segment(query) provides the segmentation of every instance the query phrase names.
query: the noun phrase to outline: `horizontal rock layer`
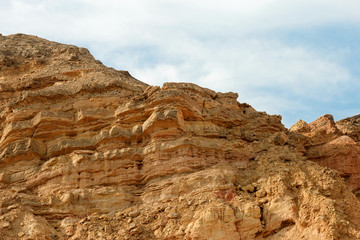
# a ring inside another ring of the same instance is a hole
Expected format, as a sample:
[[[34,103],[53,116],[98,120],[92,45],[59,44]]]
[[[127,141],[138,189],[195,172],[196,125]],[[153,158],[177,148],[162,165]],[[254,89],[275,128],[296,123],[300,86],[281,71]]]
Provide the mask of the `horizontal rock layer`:
[[[358,189],[359,157],[358,127],[353,119],[346,119],[336,123],[328,115],[313,123],[298,122],[289,132],[281,123],[281,117],[258,112],[246,103],[238,103],[236,93],[220,93],[188,83],[165,83],[162,87],[150,86],[135,79],[127,72],[106,68],[85,49],[20,34],[0,37],[0,208],[0,234],[8,239],[250,239],[360,239],[360,203],[354,195]]]

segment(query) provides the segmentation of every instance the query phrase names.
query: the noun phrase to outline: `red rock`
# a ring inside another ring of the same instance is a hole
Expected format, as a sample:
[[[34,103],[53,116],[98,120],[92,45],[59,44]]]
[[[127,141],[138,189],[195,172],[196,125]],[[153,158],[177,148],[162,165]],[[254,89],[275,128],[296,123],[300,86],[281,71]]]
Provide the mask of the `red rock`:
[[[20,235],[29,239],[186,239],[360,239],[360,203],[348,188],[357,188],[359,147],[355,140],[355,129],[350,131],[344,121],[336,124],[328,114],[311,124],[301,122],[289,131],[281,124],[281,117],[255,111],[249,104],[237,102],[237,93],[220,93],[189,83],[165,83],[162,87],[150,86],[135,79],[129,73],[105,67],[85,49],[48,41],[34,36],[22,35],[0,36],[0,211],[0,234],[3,239],[17,239]],[[336,171],[321,166],[313,161],[339,170],[347,178],[348,187]]]

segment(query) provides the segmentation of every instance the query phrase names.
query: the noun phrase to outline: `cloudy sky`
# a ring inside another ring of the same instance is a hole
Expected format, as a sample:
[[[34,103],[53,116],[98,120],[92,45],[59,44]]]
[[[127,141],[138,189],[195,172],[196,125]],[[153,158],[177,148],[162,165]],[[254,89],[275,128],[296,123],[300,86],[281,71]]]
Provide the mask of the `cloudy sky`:
[[[202,0],[59,0],[0,0],[0,32],[5,35],[21,32],[35,35],[55,41],[72,44],[88,48],[94,56],[108,66],[121,70],[127,70],[136,78],[149,84],[161,86],[165,81],[190,82],[221,92],[233,91],[239,94],[238,102],[247,102],[259,111],[265,111],[270,114],[281,114],[285,125],[289,127],[299,119],[310,122],[326,113],[333,114],[336,120],[349,116],[360,114],[360,14],[360,1],[356,0],[335,1],[331,0],[226,0],[222,1]]]

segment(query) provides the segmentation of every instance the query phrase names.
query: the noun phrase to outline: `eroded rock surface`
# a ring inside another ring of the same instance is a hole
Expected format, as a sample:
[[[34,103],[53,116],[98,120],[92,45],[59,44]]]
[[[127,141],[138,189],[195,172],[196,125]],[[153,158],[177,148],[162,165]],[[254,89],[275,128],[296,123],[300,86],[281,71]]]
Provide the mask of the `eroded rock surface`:
[[[325,115],[309,124],[301,120],[289,129],[289,130],[302,136],[295,136],[295,138],[305,147],[304,154],[308,159],[318,163],[323,166],[338,170],[340,174],[344,179],[351,190],[356,194],[360,188],[360,148],[358,135],[360,130],[360,126],[358,122],[359,116],[356,116],[335,122],[331,115]]]
[[[127,72],[107,68],[93,58],[86,49],[56,43],[28,35],[0,36],[0,208],[0,234],[6,239],[214,239],[360,239],[360,203],[351,191],[358,186],[358,170],[354,170],[359,158],[359,144],[354,136],[359,133],[344,122],[334,123],[330,115],[312,124],[300,123],[289,131],[281,124],[281,117],[258,112],[246,103],[238,103],[236,93],[220,93],[188,83],[165,83],[162,87],[150,86],[135,79]],[[346,155],[346,164],[337,160]]]

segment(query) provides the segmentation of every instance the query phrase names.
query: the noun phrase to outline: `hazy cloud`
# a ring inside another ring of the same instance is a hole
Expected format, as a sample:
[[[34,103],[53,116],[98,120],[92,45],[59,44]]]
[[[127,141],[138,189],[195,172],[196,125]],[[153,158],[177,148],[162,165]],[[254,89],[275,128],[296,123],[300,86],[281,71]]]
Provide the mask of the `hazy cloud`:
[[[354,103],[360,99],[356,96],[349,97],[349,93],[354,93],[353,88],[358,85],[359,77],[351,71],[347,64],[354,49],[345,44],[333,44],[326,34],[321,33],[316,45],[308,44],[306,30],[330,29],[346,27],[360,33],[360,3],[356,0],[336,1],[330,0],[301,0],[287,1],[283,0],[235,1],[190,1],[140,0],[136,1],[124,0],[120,1],[110,0],[99,1],[91,0],[61,0],[57,1],[15,0],[10,1],[2,0],[0,28],[4,35],[20,32],[42,36],[49,39],[88,47],[96,57],[106,64],[116,68],[129,70],[135,77],[150,84],[160,85],[167,81],[180,81],[193,82],[220,91],[233,91],[239,93],[239,101],[247,101],[259,110],[284,115],[284,121],[288,126],[299,118],[312,119],[317,117],[317,113],[327,109],[332,113],[342,115],[344,107],[348,106],[350,112],[360,111],[360,107]],[[339,98],[348,105],[334,106]],[[301,32],[300,37],[293,36],[293,32]],[[322,43],[329,43],[331,47],[322,47]],[[360,39],[348,39],[353,42]]]

